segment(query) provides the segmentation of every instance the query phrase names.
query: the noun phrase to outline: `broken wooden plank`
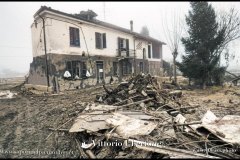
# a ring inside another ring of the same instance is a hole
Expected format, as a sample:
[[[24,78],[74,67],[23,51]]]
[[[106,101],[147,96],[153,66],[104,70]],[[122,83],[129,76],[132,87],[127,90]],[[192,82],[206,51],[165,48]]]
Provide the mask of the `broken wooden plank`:
[[[104,90],[108,93],[106,94],[111,94],[113,92],[111,91],[109,89],[108,90],[104,84],[103,86]]]
[[[55,130],[58,130],[59,129],[66,124],[72,120],[74,119],[72,118],[70,119],[63,124],[56,128]],[[51,132],[46,138],[45,140],[46,140],[55,132]]]
[[[136,93],[138,91],[135,89],[131,90],[129,90],[128,93],[130,95]]]
[[[111,105],[116,106],[121,105],[121,104],[133,99],[134,98],[139,97],[139,95],[134,96],[127,98],[129,99],[123,100],[120,102],[118,102]]]
[[[143,90],[142,89],[141,94],[146,97],[149,95]]]
[[[171,96],[175,96],[179,98],[182,96],[182,91],[180,90],[176,90],[169,92],[170,97]]]
[[[150,98],[146,99],[139,101],[131,103],[125,105],[119,106],[116,107],[119,108],[130,106],[136,104],[140,104],[140,103],[149,101],[155,99],[153,98]]]
[[[117,106],[109,105],[105,105],[101,104],[97,105],[98,104],[92,104],[90,107],[90,105],[86,107],[84,111],[90,111],[88,110],[97,111],[105,111],[116,110],[117,108]]]
[[[63,129],[59,128],[61,129],[48,128],[49,130],[56,131],[64,131],[68,132],[70,130],[68,129]]]
[[[185,126],[198,124],[202,124],[202,122],[201,121],[197,121],[195,122],[186,123],[180,124],[163,124],[165,125],[160,124],[160,126],[165,126],[163,127],[172,126]]]
[[[86,154],[92,159],[96,159],[96,157],[91,150],[86,150]]]

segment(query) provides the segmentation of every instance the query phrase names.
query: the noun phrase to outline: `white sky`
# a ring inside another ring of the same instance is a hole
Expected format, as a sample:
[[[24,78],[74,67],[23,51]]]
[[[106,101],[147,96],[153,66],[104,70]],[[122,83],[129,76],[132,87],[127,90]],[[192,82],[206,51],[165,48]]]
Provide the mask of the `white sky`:
[[[148,28],[151,36],[165,42],[167,42],[163,33],[162,24],[171,19],[174,13],[178,13],[179,17],[185,21],[185,16],[190,8],[189,2],[105,2],[105,21],[103,11],[104,2],[0,2],[0,27],[1,25],[0,34],[0,70],[7,68],[19,72],[28,72],[32,58],[32,49],[31,32],[30,27],[33,22],[33,14],[43,5],[45,5],[67,13],[78,13],[82,10],[90,9],[97,13],[98,15],[97,19],[111,23],[129,29],[130,27],[129,21],[133,19],[133,29],[138,33],[145,24]],[[238,51],[240,50],[239,39],[231,44],[230,52],[235,54],[235,59],[230,64],[230,68],[236,67],[240,68],[238,61],[240,58]],[[233,6],[238,10],[240,10],[240,2],[214,2],[213,5],[217,11],[226,10]],[[163,59],[169,61],[171,60],[171,53],[168,46],[163,46]],[[183,48],[180,48],[180,54],[178,60],[184,52]]]

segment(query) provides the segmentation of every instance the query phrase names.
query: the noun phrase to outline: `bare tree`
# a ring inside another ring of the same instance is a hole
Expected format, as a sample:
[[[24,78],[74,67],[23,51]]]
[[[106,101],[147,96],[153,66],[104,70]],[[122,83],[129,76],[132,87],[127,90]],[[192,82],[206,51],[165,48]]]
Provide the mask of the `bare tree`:
[[[227,50],[228,48],[229,43],[239,38],[240,38],[240,16],[238,12],[233,8],[232,8],[228,11],[230,12],[225,12],[221,11],[219,14],[218,18],[219,28],[219,32],[222,32],[223,36],[223,40],[221,44],[215,52],[214,54],[220,56],[224,50],[226,51],[225,54],[225,58],[228,61],[229,54]]]
[[[173,17],[170,17],[170,19],[173,21],[170,21],[170,24],[168,23],[169,17],[168,16],[164,16],[167,17],[165,20],[165,24],[162,20],[162,27],[164,32],[165,38],[167,42],[169,48],[172,53],[173,59],[173,68],[174,82],[177,83],[176,68],[176,59],[179,53],[179,46],[183,29],[183,26],[182,21],[180,18],[180,14],[175,12],[174,13]]]

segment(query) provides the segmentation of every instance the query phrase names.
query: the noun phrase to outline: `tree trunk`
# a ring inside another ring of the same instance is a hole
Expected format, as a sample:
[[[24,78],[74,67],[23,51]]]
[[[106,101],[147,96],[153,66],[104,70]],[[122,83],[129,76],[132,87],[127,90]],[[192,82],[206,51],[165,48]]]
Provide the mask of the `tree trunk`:
[[[188,82],[189,84],[187,85],[191,86],[191,78],[190,77]]]
[[[176,58],[177,57],[173,56],[173,72],[174,78],[174,82],[177,83],[176,69]]]
[[[202,89],[204,89],[205,91],[206,87],[206,80],[204,78],[202,84]]]

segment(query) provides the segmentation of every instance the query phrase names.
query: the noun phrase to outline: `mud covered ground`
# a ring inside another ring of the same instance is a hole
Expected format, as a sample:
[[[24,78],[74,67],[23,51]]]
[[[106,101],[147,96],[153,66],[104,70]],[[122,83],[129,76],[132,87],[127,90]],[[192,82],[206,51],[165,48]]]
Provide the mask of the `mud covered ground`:
[[[83,110],[85,105],[89,103],[93,103],[95,99],[95,95],[105,91],[101,86],[78,90],[66,91],[59,95],[35,94],[21,92],[20,86],[16,88],[17,84],[11,85],[4,85],[3,83],[0,87],[0,91],[9,89],[13,92],[18,93],[11,99],[0,99],[0,158],[79,158],[79,152],[76,143],[74,140],[73,135],[70,135],[67,131],[73,123],[74,119]],[[183,101],[186,101],[191,104],[199,104],[200,107],[195,110],[197,111],[193,114],[184,115],[187,119],[196,120],[200,120],[204,113],[209,109],[219,117],[229,114],[236,115],[240,115],[240,87],[212,87],[206,90],[195,89],[193,90],[183,90]],[[53,131],[48,128],[59,128],[63,129],[63,131]]]
[[[18,86],[10,90],[18,94],[11,99],[0,99],[0,140],[0,158],[17,158],[15,157],[26,158],[65,158],[67,157],[72,158],[77,158],[79,154],[75,147],[76,143],[67,132],[53,132],[48,128],[56,128],[65,123],[67,123],[60,128],[69,129],[78,113],[82,111],[87,103],[94,101],[95,95],[100,93],[103,90],[101,86],[83,90],[67,91],[59,95],[49,95],[39,94],[21,93]],[[12,88],[10,84],[8,88],[4,85],[4,90],[8,89]]]

